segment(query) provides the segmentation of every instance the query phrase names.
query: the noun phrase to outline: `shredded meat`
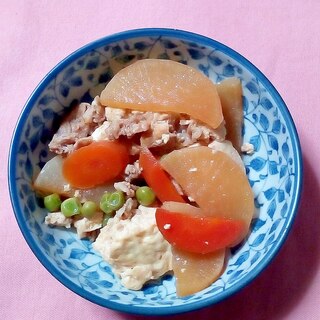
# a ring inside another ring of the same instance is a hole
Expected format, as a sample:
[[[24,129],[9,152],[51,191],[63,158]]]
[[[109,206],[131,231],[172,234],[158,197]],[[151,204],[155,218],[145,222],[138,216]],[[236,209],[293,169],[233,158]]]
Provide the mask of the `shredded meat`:
[[[115,217],[121,219],[126,220],[124,219],[129,219],[133,216],[134,216],[136,212],[136,208],[138,207],[138,203],[135,199],[129,198],[128,198],[124,204],[120,209],[116,211]]]
[[[134,180],[138,179],[140,176],[142,172],[142,169],[139,164],[139,160],[137,160],[132,164],[128,164],[125,169],[125,181],[129,182],[130,183]]]
[[[137,134],[140,139],[140,144],[134,143],[131,149],[131,154],[139,154],[141,146],[152,148],[158,148],[164,146],[169,150],[177,149],[192,145],[197,142],[201,142],[203,144],[207,144],[215,140],[224,140],[226,135],[224,124],[214,130],[197,120],[191,119],[186,116],[178,116],[174,114],[134,111],[106,107],[105,113],[106,115],[106,121],[98,128],[93,132],[92,136],[93,140],[115,140],[122,136],[131,138]]]
[[[90,233],[101,228],[102,227],[103,213],[98,211],[95,214],[91,219],[84,217],[74,222],[74,226],[80,239],[85,237]]]
[[[72,152],[76,148],[89,144],[92,140],[91,135],[96,128],[101,125],[104,120],[104,107],[101,106],[100,102],[99,97],[96,97],[91,105],[87,103],[82,103],[77,106],[64,120],[60,126],[58,130],[49,144],[50,150],[58,154],[63,154]]]
[[[120,109],[106,107],[105,110],[106,121],[92,134],[93,140],[115,140],[122,136],[130,138],[137,134],[149,131],[154,133],[152,134],[159,134],[160,126],[164,126],[165,129],[161,129],[166,132],[172,127],[175,121],[175,117],[171,115],[163,113],[144,112],[138,111],[127,111]]]
[[[45,218],[45,224],[53,226],[64,227],[69,228],[71,227],[72,219],[68,218],[65,217],[62,212],[49,212]]]
[[[138,187],[133,185],[130,183],[126,181],[121,181],[123,182],[116,182],[114,183],[114,187],[117,191],[121,191],[125,193],[128,197],[132,197],[131,198],[135,196],[135,191]]]
[[[86,103],[82,103],[65,119],[49,145],[50,150],[59,154],[69,153],[74,150],[89,144],[93,141],[109,140],[110,141],[124,137],[131,140],[131,145],[130,154],[135,155],[139,154],[141,147],[156,148],[162,154],[198,143],[206,145],[215,140],[221,141],[225,139],[226,133],[224,123],[218,129],[213,129],[197,120],[191,119],[186,115],[182,115],[152,112],[133,111],[108,107],[102,107],[97,96],[91,105]],[[130,182],[131,178],[129,175],[126,181]]]
[[[140,141],[141,141],[141,145],[150,148],[162,146],[167,144],[175,135],[174,133],[176,129],[177,120],[176,116],[163,113],[150,113],[154,115],[150,124],[150,130],[146,134],[142,135]]]
[[[211,142],[215,140],[225,140],[226,131],[224,125],[224,124],[215,130],[210,128],[204,124],[199,123],[199,121],[192,119],[183,119],[179,121],[180,128],[178,129],[177,138],[180,149],[182,147],[187,147],[199,142],[205,143],[206,145]]]

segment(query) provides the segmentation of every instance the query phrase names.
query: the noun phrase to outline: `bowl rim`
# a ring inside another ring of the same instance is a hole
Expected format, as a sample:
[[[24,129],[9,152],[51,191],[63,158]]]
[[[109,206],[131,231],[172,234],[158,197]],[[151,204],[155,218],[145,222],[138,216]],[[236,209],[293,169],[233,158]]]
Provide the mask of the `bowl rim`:
[[[253,281],[269,264],[275,257],[284,243],[290,231],[296,216],[298,209],[302,191],[303,163],[301,147],[297,131],[292,117],[285,103],[279,93],[265,75],[251,62],[236,51],[218,41],[202,35],[188,31],[178,29],[166,28],[143,28],[124,31],[109,35],[93,41],[74,51],[61,61],[46,74],[31,94],[24,106],[20,114],[15,127],[9,148],[8,165],[8,182],[10,198],[15,217],[22,233],[31,250],[44,267],[60,282],[65,286],[82,297],[96,304],[115,310],[132,314],[151,315],[168,315],[189,312],[209,306],[224,300],[239,291]],[[42,91],[53,78],[69,64],[94,49],[115,42],[123,40],[141,37],[151,37],[153,36],[165,36],[187,41],[200,43],[206,46],[215,48],[237,61],[243,65],[262,82],[280,109],[287,126],[292,142],[294,161],[297,173],[293,189],[295,193],[292,199],[288,212],[292,212],[291,218],[286,220],[286,225],[285,232],[280,235],[276,246],[272,248],[264,259],[252,272],[236,285],[221,293],[218,298],[214,296],[200,301],[196,301],[186,305],[153,307],[149,306],[133,306],[110,301],[104,299],[90,292],[84,290],[76,285],[71,281],[61,272],[51,264],[48,258],[43,254],[38,245],[28,233],[28,229],[24,220],[20,214],[20,209],[18,200],[19,196],[15,181],[16,175],[17,148],[20,140],[20,136],[25,122]]]

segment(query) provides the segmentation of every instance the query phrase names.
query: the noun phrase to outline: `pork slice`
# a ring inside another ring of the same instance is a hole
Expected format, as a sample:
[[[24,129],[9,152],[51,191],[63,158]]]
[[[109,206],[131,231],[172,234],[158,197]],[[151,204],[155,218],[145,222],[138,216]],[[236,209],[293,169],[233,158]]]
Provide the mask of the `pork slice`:
[[[96,97],[91,104],[85,103],[81,103],[76,107],[72,111],[63,121],[55,135],[53,137],[49,145],[50,150],[58,154],[65,154],[69,153],[73,151],[76,144],[76,148],[80,146],[86,145],[92,141],[87,139],[97,127],[101,125],[105,118],[104,111],[104,107],[101,106],[99,99],[99,97]],[[80,142],[84,139],[83,143]]]

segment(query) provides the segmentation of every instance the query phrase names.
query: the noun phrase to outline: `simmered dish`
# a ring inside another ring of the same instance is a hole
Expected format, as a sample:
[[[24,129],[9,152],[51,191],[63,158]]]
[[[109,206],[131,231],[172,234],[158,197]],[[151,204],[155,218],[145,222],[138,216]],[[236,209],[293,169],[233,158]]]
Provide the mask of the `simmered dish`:
[[[125,287],[139,291],[148,280],[158,279],[171,270],[176,278],[177,295],[184,296],[195,293],[209,286],[223,273],[228,248],[239,244],[247,235],[254,210],[253,194],[246,176],[241,156],[243,115],[241,81],[232,77],[216,85],[192,67],[168,60],[147,59],[136,62],[117,73],[91,104],[81,103],[65,118],[49,144],[49,148],[56,155],[47,162],[34,182],[34,187],[44,198],[44,205],[48,212],[44,223],[55,227],[75,228],[80,238],[88,237],[92,239],[94,248],[111,266]],[[246,151],[251,152],[250,146],[246,145]]]

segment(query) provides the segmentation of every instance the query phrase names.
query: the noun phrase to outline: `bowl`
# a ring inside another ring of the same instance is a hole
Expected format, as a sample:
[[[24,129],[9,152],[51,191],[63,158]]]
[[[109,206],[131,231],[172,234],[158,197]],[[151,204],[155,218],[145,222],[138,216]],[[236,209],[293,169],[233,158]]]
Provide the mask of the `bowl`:
[[[30,96],[18,120],[11,143],[9,158],[9,186],[12,204],[17,221],[23,235],[34,254],[48,271],[64,285],[82,297],[102,306],[123,312],[148,315],[165,315],[185,312],[208,306],[223,300],[243,288],[262,272],[275,256],[286,239],[295,217],[300,199],[302,175],[302,159],[298,136],[291,116],[283,100],[268,79],[251,63],[238,53],[223,44],[203,36],[184,31],[169,29],[138,29],[115,34],[90,43],[71,54],[48,73]],[[44,224],[45,211],[39,204],[32,186],[33,179],[51,155],[48,149],[48,144],[62,116],[75,104],[80,101],[91,102],[117,71],[135,61],[144,58],[172,59],[195,67],[215,82],[234,76],[241,78],[243,89],[244,121],[244,141],[252,144],[255,150],[254,155],[243,155],[248,178],[254,192],[256,213],[252,222],[249,235],[242,245],[233,249],[224,273],[214,284],[199,293],[183,298],[177,298],[175,290],[174,277],[169,275],[162,278],[160,283],[151,284],[138,291],[131,291],[122,286],[110,267],[93,249],[90,240],[80,240],[72,230],[51,228]]]

